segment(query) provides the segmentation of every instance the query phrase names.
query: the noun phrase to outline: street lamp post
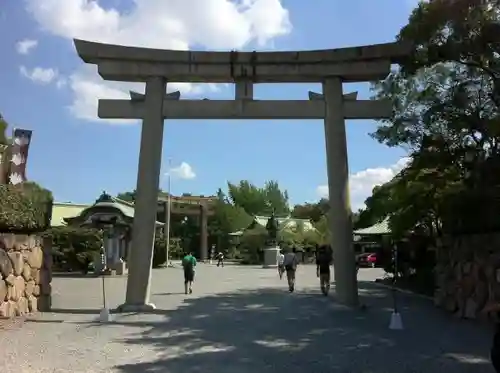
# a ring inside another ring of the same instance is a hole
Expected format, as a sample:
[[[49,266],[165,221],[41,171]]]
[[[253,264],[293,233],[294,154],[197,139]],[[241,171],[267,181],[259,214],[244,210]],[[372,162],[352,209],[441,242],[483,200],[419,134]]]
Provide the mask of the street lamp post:
[[[166,226],[167,224],[165,237],[166,239],[166,266],[168,267],[170,264],[169,256],[170,242],[170,232],[171,210],[171,170],[172,160],[173,159],[169,158],[168,163],[168,168],[167,201],[167,207]]]

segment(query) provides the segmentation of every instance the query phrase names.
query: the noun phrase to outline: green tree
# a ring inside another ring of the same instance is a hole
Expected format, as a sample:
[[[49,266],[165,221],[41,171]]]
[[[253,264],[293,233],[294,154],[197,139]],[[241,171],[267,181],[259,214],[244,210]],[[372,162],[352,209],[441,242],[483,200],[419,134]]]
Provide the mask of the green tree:
[[[238,184],[228,183],[228,199],[233,205],[238,206],[245,210],[247,214],[252,216],[259,215],[269,216],[272,212],[274,208],[277,216],[289,216],[288,192],[282,191],[276,181],[272,181],[266,182],[263,188],[258,187],[246,180],[242,180]]]
[[[295,205],[291,213],[292,218],[306,219],[315,222],[319,221],[325,213],[322,205],[318,202],[319,203],[309,203],[299,204]]]
[[[419,228],[433,235],[442,228],[454,230],[458,227],[477,225],[493,212],[498,193],[500,162],[500,139],[498,101],[498,29],[498,8],[490,1],[459,0],[453,1],[434,0],[426,3],[420,3],[410,17],[409,24],[403,28],[398,36],[398,40],[415,44],[414,53],[402,63],[401,69],[392,73],[386,80],[374,85],[375,97],[389,99],[395,104],[392,117],[382,122],[373,136],[378,140],[390,146],[403,146],[409,150],[413,158],[411,165],[391,182],[374,191],[373,196],[367,200],[367,210],[361,214],[359,224],[391,216],[390,223],[395,232]]]
[[[136,196],[136,191],[135,189],[132,191],[125,192],[119,193],[117,194],[117,198],[127,202],[135,202]]]
[[[10,140],[7,135],[8,124],[5,120],[1,114],[0,115],[0,145],[6,145],[10,144]]]
[[[87,272],[90,263],[94,260],[96,256],[101,250],[103,234],[100,230],[91,228],[83,228],[75,227],[62,226],[58,227],[53,227],[42,234],[52,240],[52,252],[54,260],[54,267],[60,270],[77,271]]]

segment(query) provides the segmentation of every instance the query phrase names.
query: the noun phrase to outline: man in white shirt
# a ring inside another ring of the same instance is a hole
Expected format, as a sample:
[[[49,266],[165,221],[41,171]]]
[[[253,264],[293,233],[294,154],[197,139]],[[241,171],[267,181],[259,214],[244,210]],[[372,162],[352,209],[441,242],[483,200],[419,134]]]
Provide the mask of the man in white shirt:
[[[284,263],[285,257],[281,250],[277,253],[277,255],[278,273],[281,280],[285,270]]]
[[[295,287],[295,279],[296,271],[298,263],[298,260],[296,256],[296,249],[294,246],[291,252],[286,253],[284,260],[284,264],[287,276],[288,284],[290,293],[291,292],[293,292]]]

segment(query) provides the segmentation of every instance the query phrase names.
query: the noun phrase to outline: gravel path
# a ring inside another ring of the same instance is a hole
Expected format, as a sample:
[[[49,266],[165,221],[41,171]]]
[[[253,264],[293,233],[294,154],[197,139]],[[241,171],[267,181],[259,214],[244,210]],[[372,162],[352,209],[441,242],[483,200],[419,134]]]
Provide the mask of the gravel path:
[[[355,373],[452,372],[456,373],[477,372],[492,373],[487,357],[490,338],[489,331],[471,323],[454,320],[435,309],[428,301],[404,295],[399,296],[405,331],[388,331],[392,300],[388,291],[367,282],[379,276],[378,269],[360,270],[360,286],[364,301],[368,307],[366,311],[351,311],[337,304],[332,296],[325,298],[319,294],[318,283],[312,265],[300,268],[297,277],[297,293],[287,293],[285,281],[279,281],[274,270],[251,267],[228,266],[224,268],[200,264],[194,295],[182,295],[181,270],[176,268],[155,270],[153,274],[152,299],[159,309],[153,314],[116,314],[111,324],[94,323],[101,305],[100,279],[54,278],[54,312],[26,321],[22,327],[0,332],[0,364],[2,373],[93,372],[150,373],[154,372],[179,373],[249,373],[342,372]],[[111,308],[118,305],[124,297],[125,278],[108,278],[105,283]]]

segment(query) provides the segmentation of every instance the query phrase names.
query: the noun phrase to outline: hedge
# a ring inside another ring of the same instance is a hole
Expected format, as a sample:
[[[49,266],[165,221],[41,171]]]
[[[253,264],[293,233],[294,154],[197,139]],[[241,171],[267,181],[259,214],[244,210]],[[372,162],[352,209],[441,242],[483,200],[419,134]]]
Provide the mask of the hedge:
[[[89,268],[89,264],[95,259],[95,254],[100,252],[102,244],[102,232],[94,228],[88,228],[64,226],[57,226],[49,229],[42,234],[43,237],[51,238],[52,244],[52,252],[55,270],[74,271],[80,271],[86,273]]]
[[[36,184],[31,182],[26,182],[19,185],[12,185],[6,184],[0,185],[0,232],[27,233],[44,231],[50,227],[53,200],[52,193]]]

